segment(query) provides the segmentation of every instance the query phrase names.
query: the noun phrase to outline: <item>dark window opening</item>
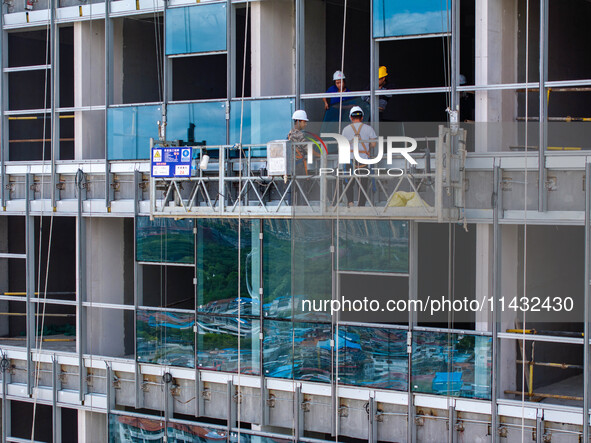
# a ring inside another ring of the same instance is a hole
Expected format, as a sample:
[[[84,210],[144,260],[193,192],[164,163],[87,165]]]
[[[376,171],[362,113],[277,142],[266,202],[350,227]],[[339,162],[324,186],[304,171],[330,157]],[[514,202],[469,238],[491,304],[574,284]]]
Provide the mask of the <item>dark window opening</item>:
[[[122,103],[137,103],[158,102],[162,100],[162,93],[161,88],[162,80],[163,28],[161,16],[156,18],[127,18],[123,19],[123,78]]]
[[[172,58],[172,69],[173,73],[172,80],[172,92],[173,100],[188,100],[226,98],[226,54],[215,55]]]
[[[164,307],[179,309],[195,309],[195,288],[193,284],[194,270],[193,266],[172,266],[150,265],[143,265],[143,306]]]
[[[251,39],[251,26],[248,27],[247,31],[246,42],[244,37],[245,33],[246,15],[246,8],[238,8],[237,6],[235,15],[236,37],[236,45],[235,49],[236,53],[236,75],[235,84],[236,82],[235,93],[235,97],[242,97],[242,76],[245,63],[246,65],[246,69],[244,79],[244,97],[251,97],[251,50],[246,50],[246,59],[244,52],[245,42],[250,49]]]
[[[476,288],[476,231],[474,225],[470,225],[467,233],[461,226],[452,225],[452,248],[450,252],[449,237],[449,225],[443,224],[420,223],[418,234],[418,299],[426,301],[428,297],[439,300],[443,297],[447,300],[451,299],[448,294],[449,283],[449,261],[452,256],[452,275],[453,299],[474,299]],[[417,318],[420,326],[448,327],[448,312],[438,312],[434,314],[419,312]],[[463,311],[454,313],[453,323],[449,326],[458,329],[474,329],[475,325],[473,313]]]

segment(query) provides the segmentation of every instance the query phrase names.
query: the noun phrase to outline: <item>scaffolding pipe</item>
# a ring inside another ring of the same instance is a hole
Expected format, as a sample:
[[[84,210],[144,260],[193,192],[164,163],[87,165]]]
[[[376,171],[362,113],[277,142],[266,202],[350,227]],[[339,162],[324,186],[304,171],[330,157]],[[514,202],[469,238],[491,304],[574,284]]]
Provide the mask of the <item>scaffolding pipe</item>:
[[[583,397],[563,395],[553,394],[547,394],[534,392],[528,393],[529,397],[535,397],[548,398],[568,400],[582,401]],[[504,390],[505,394],[522,395],[522,391]]]
[[[554,122],[591,122],[591,117],[573,117],[567,116],[565,117],[547,117],[547,121]],[[527,117],[527,121],[539,121],[539,117]],[[517,121],[526,121],[525,117],[517,117]]]
[[[540,362],[530,361],[516,360],[516,363],[521,364],[525,363],[526,364],[534,366],[538,366],[551,367],[563,369],[584,369],[583,365],[572,364],[562,363]]]
[[[535,329],[507,329],[506,332],[509,333],[525,334],[538,335],[547,335],[551,336],[552,335],[564,337],[584,337],[584,332],[564,331],[537,330]]]

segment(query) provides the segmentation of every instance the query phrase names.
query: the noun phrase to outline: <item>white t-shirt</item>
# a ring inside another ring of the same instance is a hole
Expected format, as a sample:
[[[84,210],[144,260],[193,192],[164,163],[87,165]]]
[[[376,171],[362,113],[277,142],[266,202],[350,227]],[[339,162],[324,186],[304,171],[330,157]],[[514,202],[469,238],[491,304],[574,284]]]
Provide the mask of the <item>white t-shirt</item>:
[[[367,153],[370,149],[370,144],[367,140],[377,141],[377,136],[374,130],[370,125],[359,122],[352,123],[343,129],[342,135],[348,139],[351,147],[350,157],[353,161],[354,157],[354,146],[353,141],[357,131],[359,134],[359,156],[362,158],[370,158]]]

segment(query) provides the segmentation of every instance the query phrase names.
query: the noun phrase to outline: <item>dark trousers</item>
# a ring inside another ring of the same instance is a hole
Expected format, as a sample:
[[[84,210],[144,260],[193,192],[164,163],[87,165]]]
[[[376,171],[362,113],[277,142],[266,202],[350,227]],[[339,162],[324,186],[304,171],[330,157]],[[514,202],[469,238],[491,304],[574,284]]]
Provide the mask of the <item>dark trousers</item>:
[[[350,206],[357,199],[357,206],[365,206],[367,199],[364,193],[361,189],[362,186],[366,193],[368,190],[369,179],[366,177],[353,175],[353,170],[360,167],[367,168],[369,167],[363,165],[355,164],[354,166],[350,165],[345,165],[345,170],[351,171],[351,177],[347,179],[346,187],[348,185],[346,193],[347,200]],[[350,180],[353,182],[349,184]]]

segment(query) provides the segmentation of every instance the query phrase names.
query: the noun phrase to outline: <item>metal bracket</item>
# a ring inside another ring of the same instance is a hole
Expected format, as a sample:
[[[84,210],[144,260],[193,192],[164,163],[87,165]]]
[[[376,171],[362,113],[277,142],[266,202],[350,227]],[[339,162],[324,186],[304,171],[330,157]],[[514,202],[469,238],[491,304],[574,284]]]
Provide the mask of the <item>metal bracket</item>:
[[[511,177],[507,175],[503,175],[501,179],[502,191],[511,191],[512,189],[512,177]]]
[[[553,176],[547,176],[547,179],[545,183],[547,191],[554,191],[558,189],[557,182],[557,177]]]
[[[343,404],[341,404],[338,409],[339,418],[340,417],[348,417],[349,415],[349,408],[347,405]]]
[[[274,408],[275,407],[276,399],[275,395],[270,393],[269,396],[269,397],[266,402],[268,407],[270,408]]]

